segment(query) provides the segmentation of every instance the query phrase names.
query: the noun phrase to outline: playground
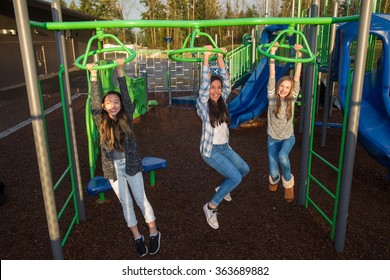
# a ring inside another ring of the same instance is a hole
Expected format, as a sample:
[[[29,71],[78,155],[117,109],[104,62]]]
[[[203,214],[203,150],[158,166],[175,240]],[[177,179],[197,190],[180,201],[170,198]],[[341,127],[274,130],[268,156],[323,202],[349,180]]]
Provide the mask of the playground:
[[[130,94],[136,104],[135,133],[141,157],[158,157],[166,160],[167,167],[143,173],[147,195],[155,211],[158,227],[162,234],[161,249],[158,254],[144,259],[179,260],[232,259],[319,260],[390,260],[390,213],[386,210],[390,204],[389,163],[388,149],[389,67],[388,15],[374,15],[369,32],[378,37],[373,46],[380,41],[379,54],[363,78],[368,32],[358,32],[356,17],[350,17],[333,38],[338,43],[336,59],[343,59],[343,63],[335,62],[337,75],[334,88],[341,105],[337,108],[330,97],[318,98],[316,83],[309,83],[318,79],[317,60],[309,48],[316,45],[315,29],[310,29],[306,36],[292,25],[278,28],[269,33],[277,35],[254,47],[264,56],[245,80],[245,85],[235,91],[228,105],[232,120],[229,143],[245,160],[251,169],[238,188],[231,193],[233,201],[221,203],[218,219],[221,227],[215,231],[206,224],[202,208],[222,178],[202,160],[199,150],[201,123],[193,104],[172,104],[171,92],[147,91],[146,99],[140,96],[143,78],[131,79]],[[112,190],[94,194],[88,193],[86,186],[92,177],[102,174],[96,139],[96,132],[90,122],[88,84],[85,70],[64,74],[60,68],[60,88],[55,77],[40,81],[40,100],[33,98],[38,92],[34,75],[26,78],[26,83],[34,85],[26,94],[24,88],[10,91],[7,110],[1,114],[3,128],[15,127],[15,119],[9,116],[16,111],[15,117],[22,119],[29,114],[27,105],[13,100],[29,94],[31,119],[10,133],[2,133],[0,138],[2,178],[6,186],[7,201],[1,206],[1,259],[137,259],[132,238],[122,216],[121,206]],[[268,189],[268,176],[266,98],[267,58],[273,42],[280,41],[287,52],[274,55],[275,59],[287,62],[277,66],[277,76],[288,74],[292,68],[287,64],[298,60],[289,56],[292,35],[303,40],[305,69],[302,102],[303,106],[297,106],[294,115],[296,143],[290,155],[291,166],[295,179],[295,200],[291,203],[284,202],[282,189],[272,193]],[[186,38],[192,40],[190,46],[169,53],[169,59],[191,63],[203,63],[194,53],[205,50],[193,44],[196,37],[206,36],[213,44],[215,53],[221,51],[209,35],[200,31],[201,25],[207,26],[210,22],[204,21]],[[87,57],[118,49],[90,51],[91,41],[109,36],[97,29],[97,35],[91,38],[84,56],[80,56],[75,63],[78,68],[86,70]],[[113,88],[111,72],[115,64],[102,61],[96,67],[100,72],[102,88]],[[370,11],[362,8],[361,22],[366,28],[370,26]],[[126,63],[134,59],[135,53],[118,42],[120,49],[128,53]],[[148,232],[143,220],[136,210],[141,232]],[[232,76],[235,63],[232,54],[227,54]],[[27,51],[26,56],[31,59],[28,42],[22,44]],[[355,77],[349,70],[354,56]],[[348,46],[357,37],[356,50]],[[246,52],[253,46],[244,44],[242,50]],[[236,20],[230,24],[244,24],[245,20]],[[125,70],[128,75],[133,67],[130,63]],[[47,24],[45,28],[59,28],[54,24]],[[71,99],[72,107],[68,108],[65,101]],[[354,124],[355,117],[360,115],[360,123]],[[181,56],[186,52],[192,53],[192,57]],[[258,23],[252,19],[246,19],[249,24]],[[62,103],[63,111],[55,107]],[[25,40],[26,35],[20,34],[21,40]],[[65,61],[61,52],[59,61]],[[324,18],[328,23],[335,19]],[[359,143],[354,143],[359,133]],[[37,110],[41,105],[45,112]],[[32,23],[42,28],[41,23]],[[317,102],[306,102],[312,98]]]
[[[166,159],[168,168],[156,171],[156,185],[152,188],[149,183],[149,174],[144,174],[147,195],[155,209],[162,236],[162,246],[158,255],[146,259],[186,260],[195,259],[341,259],[362,259],[373,260],[390,258],[390,247],[388,236],[390,229],[390,212],[386,210],[390,204],[390,187],[385,180],[386,169],[371,158],[359,144],[357,148],[349,212],[345,249],[343,253],[336,253],[332,247],[329,226],[312,207],[307,208],[298,206],[296,202],[288,204],[283,201],[283,192],[272,193],[268,191],[267,171],[266,128],[262,123],[263,115],[251,126],[231,130],[231,144],[249,164],[251,171],[240,186],[232,194],[233,201],[221,203],[220,229],[212,230],[205,221],[202,206],[220,180],[216,173],[204,163],[199,153],[199,143],[201,124],[195,110],[185,107],[168,107],[168,100],[155,94],[149,97],[159,100],[159,105],[140,117],[135,125],[137,140],[142,156],[150,155]],[[2,154],[1,164],[6,184],[7,201],[1,208],[1,259],[52,259],[46,218],[35,152],[31,124],[0,140]],[[99,203],[99,197],[84,194],[87,220],[75,226],[64,248],[64,259],[137,259],[131,235],[124,222],[119,202],[112,191],[106,193],[106,203]],[[57,110],[47,116],[48,136],[51,147],[51,155],[53,162],[53,176],[59,176],[66,165],[66,153],[62,150],[64,134],[61,124],[61,111]],[[88,152],[84,116],[86,94],[74,100],[73,104],[83,185],[87,185],[89,178]],[[338,156],[336,149],[339,139],[339,129],[329,130],[327,146],[321,149],[333,158]],[[296,133],[297,141],[291,155],[293,172],[298,178],[301,149],[301,135]],[[80,88],[86,79],[81,72],[82,77],[73,79],[72,88]],[[141,217],[138,217],[142,232],[146,231]],[[325,179],[331,182],[331,177],[324,168]],[[313,164],[313,169],[323,169],[321,164]],[[333,122],[337,120],[338,111],[334,110]]]

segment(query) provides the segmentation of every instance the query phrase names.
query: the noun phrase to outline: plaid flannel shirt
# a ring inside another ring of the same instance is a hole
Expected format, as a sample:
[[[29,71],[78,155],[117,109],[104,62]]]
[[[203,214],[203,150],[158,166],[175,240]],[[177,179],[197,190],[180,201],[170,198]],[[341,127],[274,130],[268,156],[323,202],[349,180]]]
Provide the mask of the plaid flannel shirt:
[[[199,93],[196,106],[197,108],[197,112],[202,121],[202,132],[200,144],[200,153],[206,157],[210,157],[213,143],[214,133],[214,129],[210,123],[208,103],[209,98],[210,80],[209,74],[210,72],[210,68],[206,66],[202,66],[202,78]],[[225,103],[230,93],[230,80],[228,74],[225,69],[219,69],[219,75],[221,76],[223,85],[222,86],[222,97]]]

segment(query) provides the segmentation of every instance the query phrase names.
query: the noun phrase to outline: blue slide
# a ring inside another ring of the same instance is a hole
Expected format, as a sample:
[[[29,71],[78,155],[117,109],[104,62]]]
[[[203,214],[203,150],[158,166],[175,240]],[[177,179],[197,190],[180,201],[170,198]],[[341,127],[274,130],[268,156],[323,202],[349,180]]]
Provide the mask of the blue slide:
[[[258,65],[245,84],[238,96],[230,102],[228,104],[231,120],[231,124],[230,128],[236,128],[245,122],[253,119],[263,113],[267,108],[268,103],[267,94],[267,86],[269,75],[269,66],[266,58],[263,58]],[[288,63],[280,66],[276,65],[276,79],[278,79],[282,76],[288,74],[292,64]]]
[[[390,47],[389,43],[390,35],[390,15],[386,14],[373,14],[369,33],[376,36],[382,41],[382,51],[374,70],[365,74],[358,131],[359,131],[358,140],[365,150],[380,164],[389,169],[390,176],[390,88]],[[351,43],[357,36],[358,26],[359,22],[351,22],[341,26],[338,31],[339,49],[339,67],[338,71],[339,75],[339,96],[342,109],[346,108],[345,107],[346,92],[348,80],[348,73],[350,69],[351,58],[350,49]]]

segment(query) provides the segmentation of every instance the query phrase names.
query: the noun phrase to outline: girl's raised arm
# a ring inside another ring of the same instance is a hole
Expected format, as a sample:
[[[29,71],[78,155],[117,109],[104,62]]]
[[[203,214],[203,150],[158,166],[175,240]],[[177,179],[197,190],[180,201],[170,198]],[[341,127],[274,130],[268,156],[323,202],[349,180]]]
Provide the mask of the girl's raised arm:
[[[302,67],[302,63],[300,62],[296,63],[294,78],[294,81],[299,81],[300,79],[301,71]],[[303,46],[299,44],[295,44],[294,46],[294,50],[297,52],[298,56],[298,58],[301,58],[302,56],[302,52],[299,50],[303,48]]]
[[[124,77],[123,68],[125,59],[123,58],[119,58],[115,60],[119,63],[118,64],[117,69],[118,77]]]
[[[275,78],[276,76],[275,63],[275,59],[271,58],[270,57],[269,68],[270,66],[269,70],[270,74],[269,73],[269,78]],[[275,43],[271,49],[270,52],[270,54],[275,55],[279,45],[278,42],[275,42]]]
[[[217,53],[217,63],[219,68],[221,69],[225,69],[225,63],[223,58],[223,54],[221,53]],[[226,48],[221,48],[221,49],[224,53],[228,52],[226,50]]]

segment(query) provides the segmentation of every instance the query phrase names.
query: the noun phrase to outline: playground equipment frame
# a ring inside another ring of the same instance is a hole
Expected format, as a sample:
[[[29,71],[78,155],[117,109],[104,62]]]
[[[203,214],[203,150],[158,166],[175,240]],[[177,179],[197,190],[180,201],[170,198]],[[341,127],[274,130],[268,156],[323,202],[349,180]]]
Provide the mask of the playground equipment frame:
[[[340,18],[330,17],[319,18],[317,12],[320,0],[312,0],[312,13],[310,18],[257,18],[189,21],[137,20],[109,21],[77,22],[60,22],[61,16],[57,18],[58,22],[44,23],[29,20],[26,0],[13,0],[23,62],[24,73],[30,108],[37,157],[45,205],[52,250],[54,259],[63,259],[63,255],[53,190],[53,185],[50,173],[49,159],[44,131],[44,126],[38,88],[31,34],[31,28],[40,28],[58,32],[57,43],[60,52],[65,53],[61,45],[64,35],[61,31],[75,29],[120,28],[142,28],[155,27],[200,28],[208,27],[279,24],[295,24],[314,25],[309,42],[311,49],[315,49],[316,26],[360,20],[358,37],[355,73],[352,88],[352,104],[361,104],[363,79],[365,67],[366,55],[365,51],[367,46],[369,25],[370,25],[372,0],[361,1],[361,15],[348,16]],[[339,252],[343,252],[345,236],[353,169],[360,112],[360,106],[356,105],[351,108],[349,116],[348,131],[346,141],[346,152],[343,164],[342,184],[340,202],[341,209],[338,213],[335,249]],[[310,125],[310,113],[312,109],[312,101],[305,107],[302,149],[301,172],[299,187],[298,205],[304,205],[307,175],[308,150],[311,130]],[[68,68],[64,62],[66,91],[68,107],[67,114],[72,134],[70,138],[75,140],[73,119],[69,86]],[[308,69],[308,87],[306,100],[312,100],[312,84],[314,80],[314,69],[309,65],[312,69]],[[75,181],[80,182],[78,167],[77,144],[73,141],[75,157]],[[79,200],[80,214],[84,214],[81,183],[76,189]],[[61,15],[60,1],[56,0],[52,2],[53,14]]]

